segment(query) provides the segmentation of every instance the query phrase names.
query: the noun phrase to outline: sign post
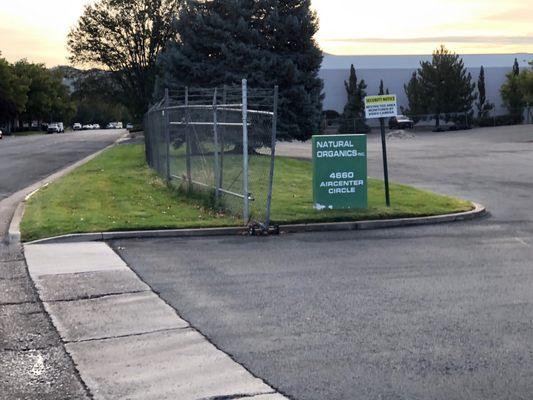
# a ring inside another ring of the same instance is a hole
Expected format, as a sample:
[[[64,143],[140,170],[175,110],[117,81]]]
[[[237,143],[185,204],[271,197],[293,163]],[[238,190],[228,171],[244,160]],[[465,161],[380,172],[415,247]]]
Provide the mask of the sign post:
[[[313,149],[313,192],[314,208],[318,210],[327,210],[361,208],[367,208],[368,204],[367,185],[367,140],[366,135],[321,135],[312,137]]]
[[[365,97],[365,113],[367,119],[379,118],[380,122],[382,147],[385,190],[386,204],[388,208],[391,205],[390,196],[387,151],[384,118],[395,117],[397,116],[397,100],[396,95],[380,95],[378,96],[369,96]]]

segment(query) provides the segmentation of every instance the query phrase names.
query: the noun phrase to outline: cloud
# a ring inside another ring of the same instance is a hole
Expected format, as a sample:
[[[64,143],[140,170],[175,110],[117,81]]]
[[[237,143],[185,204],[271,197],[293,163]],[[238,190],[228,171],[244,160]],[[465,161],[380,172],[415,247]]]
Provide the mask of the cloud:
[[[324,42],[361,43],[370,44],[397,44],[420,43],[480,43],[484,44],[488,43],[493,44],[506,45],[533,44],[533,35],[525,35],[521,36],[442,36],[422,37],[400,38],[324,38],[320,40]]]
[[[533,21],[533,8],[517,8],[490,15],[485,17],[484,19],[490,21],[502,21],[525,22],[529,22]]]

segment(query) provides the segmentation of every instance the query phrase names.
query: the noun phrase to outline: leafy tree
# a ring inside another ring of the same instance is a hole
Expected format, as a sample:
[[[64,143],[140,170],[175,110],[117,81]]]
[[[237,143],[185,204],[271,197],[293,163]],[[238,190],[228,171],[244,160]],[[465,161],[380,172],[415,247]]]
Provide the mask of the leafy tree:
[[[470,73],[468,73],[461,58],[456,54],[449,51],[443,45],[433,53],[432,61],[421,62],[421,66],[417,72],[417,78],[420,91],[418,100],[419,104],[423,104],[429,114],[434,115],[437,128],[440,124],[441,114],[447,120],[451,119],[455,113],[471,113],[473,103],[476,98],[475,87]]]
[[[50,94],[51,98],[50,107],[50,113],[51,119],[60,121],[69,122],[74,114],[75,110],[75,106],[71,99],[70,89],[63,83],[63,73],[59,70],[50,71],[51,77]]]
[[[28,82],[29,89],[27,94],[28,98],[25,109],[25,112],[20,115],[21,122],[25,121],[30,124],[34,121],[47,121],[51,118],[51,114],[52,99],[53,95],[51,91],[52,81],[50,73],[43,64],[34,64],[22,59],[14,64],[14,70],[18,77]]]
[[[522,93],[524,102],[529,105],[533,105],[533,62],[530,62],[531,68],[526,70],[521,70],[519,77],[519,83],[520,89]]]
[[[477,116],[479,120],[481,120],[489,117],[490,111],[494,109],[494,104],[487,102],[486,96],[485,79],[484,67],[481,66],[477,85],[478,93],[478,101],[476,104],[477,112]]]
[[[367,95],[366,90],[367,86],[364,80],[358,81],[354,66],[352,63],[350,70],[349,80],[344,82],[347,95],[347,102],[344,108],[341,124],[339,128],[339,133],[363,133],[369,131],[369,127],[366,123],[365,112],[364,99]]]
[[[317,16],[310,10],[310,1],[222,0],[209,0],[205,1],[185,0],[176,22],[177,37],[160,58],[161,75],[157,86],[159,95],[164,87],[175,88],[183,86],[200,87],[212,87],[224,85],[240,85],[242,79],[247,78],[250,88],[271,88],[275,85],[279,85],[280,92],[278,129],[281,137],[300,139],[306,139],[319,129],[322,105],[322,83],[318,76],[322,55],[313,38],[318,28]]]
[[[27,79],[20,77],[15,74],[13,66],[7,62],[4,58],[0,58],[0,122],[10,122],[16,118],[21,113],[25,110],[27,99],[27,93],[29,88]]]
[[[72,97],[76,105],[76,109],[73,122],[80,122],[84,124],[93,123],[97,123],[103,126],[112,121],[132,121],[132,117],[128,110],[118,99],[120,94],[120,90],[112,76],[111,72],[95,69],[84,71],[79,71],[74,82],[74,90]]]
[[[520,89],[519,76],[515,75],[514,72],[511,72],[506,75],[506,82],[501,86],[500,91],[503,103],[512,117],[515,123],[520,123],[523,119],[523,111],[525,104],[523,96]]]
[[[99,0],[94,3],[87,5],[77,24],[70,32],[68,38],[68,46],[71,62],[80,65],[104,68],[111,72],[121,90],[121,99],[139,120],[142,116],[151,100],[156,74],[156,61],[158,56],[166,47],[167,41],[176,36],[173,21],[181,0]]]
[[[513,119],[515,123],[519,123],[523,121],[523,115],[525,106],[529,104],[533,103],[533,69],[527,69],[520,71],[516,60],[511,72],[506,75],[506,81],[501,87],[500,91],[503,102]]]

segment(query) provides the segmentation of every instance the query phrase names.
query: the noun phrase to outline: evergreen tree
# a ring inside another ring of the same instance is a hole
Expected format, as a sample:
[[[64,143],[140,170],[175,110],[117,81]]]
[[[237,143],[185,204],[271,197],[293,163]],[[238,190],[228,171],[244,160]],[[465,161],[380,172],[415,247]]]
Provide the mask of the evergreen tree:
[[[306,139],[319,130],[321,120],[322,100],[322,83],[318,76],[322,58],[321,52],[313,38],[318,29],[317,16],[311,10],[309,1],[224,0],[208,1],[186,0],[183,5],[176,22],[177,38],[160,58],[161,75],[157,86],[159,95],[165,87],[175,88],[184,86],[199,87],[211,87],[225,85],[240,85],[242,79],[246,77],[250,88],[271,88],[279,84],[280,92],[278,130],[281,138]]]
[[[517,58],[515,58],[513,65],[513,67],[512,72],[514,76],[518,76],[520,73],[520,69],[519,64],[517,60]]]
[[[412,73],[411,78],[408,83],[404,86],[404,90],[406,94],[408,101],[408,109],[402,109],[402,112],[407,115],[416,123],[420,120],[422,115],[427,113],[427,105],[424,101],[422,97],[422,90],[418,76],[416,71]]]
[[[480,120],[490,117],[489,116],[490,111],[494,109],[494,104],[487,102],[486,96],[485,79],[484,67],[481,66],[477,85],[478,91],[478,101],[476,105],[478,113],[477,117]]]
[[[382,95],[386,94],[385,93],[384,89],[384,85],[383,80],[380,80],[379,93],[377,94]]]
[[[421,62],[421,66],[418,70],[418,83],[420,90],[420,100],[427,108],[428,113],[434,115],[437,128],[440,124],[440,120],[443,113],[445,119],[448,120],[455,114],[471,113],[473,103],[476,98],[475,87],[470,73],[468,73],[461,58],[456,54],[449,51],[443,46],[442,46],[434,52],[431,62]]]
[[[366,123],[364,101],[367,94],[366,91],[367,86],[364,80],[358,81],[354,65],[352,63],[350,70],[349,80],[344,82],[347,95],[347,102],[343,111],[341,124],[339,128],[339,133],[349,134],[354,133],[364,133],[369,131],[369,127]]]
[[[323,94],[323,81],[318,77],[323,57],[322,52],[314,38],[319,28],[318,17],[312,9],[310,0],[263,0],[257,2],[255,15],[261,22],[261,33],[266,39],[268,53],[274,56],[274,68],[269,68],[268,62],[265,66],[268,79],[271,85],[277,83],[280,88],[279,118],[280,122],[279,130],[282,137],[303,140],[308,139],[311,135],[319,132],[321,121]],[[265,19],[260,17],[264,13]]]
[[[240,85],[242,78],[248,79],[250,86],[265,86],[265,67],[261,68],[262,64],[267,62],[265,54],[261,49],[266,47],[265,39],[261,35],[257,26],[252,25],[254,6],[253,1],[220,0],[216,1],[204,1],[188,0],[183,3],[175,23],[178,39],[170,43],[167,51],[160,56],[159,61],[161,72],[157,86],[160,94],[163,88],[179,88],[184,86],[197,87],[213,87],[225,85]]]

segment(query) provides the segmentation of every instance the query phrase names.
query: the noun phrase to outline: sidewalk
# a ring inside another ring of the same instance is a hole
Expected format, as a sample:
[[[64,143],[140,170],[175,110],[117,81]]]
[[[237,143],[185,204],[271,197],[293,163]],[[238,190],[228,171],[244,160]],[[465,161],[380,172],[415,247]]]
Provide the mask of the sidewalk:
[[[91,395],[96,399],[165,399],[196,400],[219,399],[278,400],[286,399],[210,343],[206,338],[192,327],[135,275],[116,253],[106,243],[26,244],[25,251],[28,268],[46,310],[49,314]]]

